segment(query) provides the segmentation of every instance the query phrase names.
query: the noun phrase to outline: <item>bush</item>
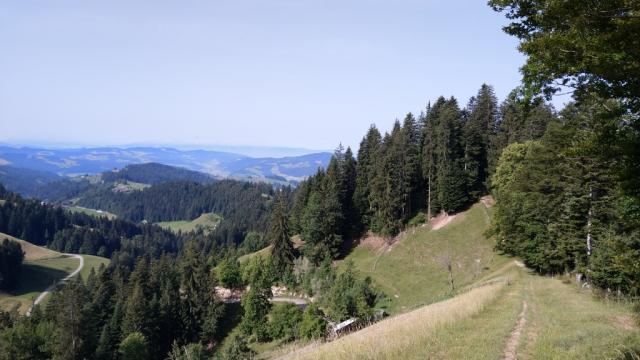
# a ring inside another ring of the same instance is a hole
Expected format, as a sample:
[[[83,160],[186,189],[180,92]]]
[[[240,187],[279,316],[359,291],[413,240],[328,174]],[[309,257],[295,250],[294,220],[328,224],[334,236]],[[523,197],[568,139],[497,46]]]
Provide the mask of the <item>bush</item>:
[[[172,349],[168,356],[168,360],[205,360],[209,358],[205,350],[203,345],[199,343],[193,343],[183,346],[179,346],[174,342]]]
[[[427,219],[425,214],[421,212],[420,212],[413,217],[413,218],[408,221],[408,225],[411,227],[413,227],[426,223]]]
[[[315,303],[311,303],[306,309],[303,315],[299,330],[299,337],[310,340],[311,339],[317,339],[322,337],[325,335],[326,329],[327,324],[325,319],[323,318],[322,313]]]
[[[293,340],[299,336],[299,328],[303,318],[303,313],[297,305],[289,303],[284,304],[279,304],[274,306],[269,316],[270,334],[273,339],[283,339],[287,341]]]
[[[372,314],[372,310],[378,296],[377,292],[372,288],[371,279],[368,277],[363,280],[358,279],[357,273],[354,269],[353,263],[349,261],[344,272],[338,276],[331,289],[328,296],[324,301],[325,307],[329,316],[335,321],[343,321],[352,317],[363,318],[369,318]]]
[[[228,360],[234,360],[253,359],[256,353],[248,347],[246,340],[242,337],[238,335],[234,335],[231,340],[229,346],[224,350],[223,355],[223,359]]]
[[[225,259],[218,265],[215,271],[216,273],[218,282],[223,286],[227,288],[238,288],[243,285],[239,267],[237,262],[234,260]]]
[[[120,344],[119,351],[123,360],[144,360],[148,358],[148,350],[147,348],[148,344],[146,339],[143,334],[137,332],[133,332],[126,337]]]

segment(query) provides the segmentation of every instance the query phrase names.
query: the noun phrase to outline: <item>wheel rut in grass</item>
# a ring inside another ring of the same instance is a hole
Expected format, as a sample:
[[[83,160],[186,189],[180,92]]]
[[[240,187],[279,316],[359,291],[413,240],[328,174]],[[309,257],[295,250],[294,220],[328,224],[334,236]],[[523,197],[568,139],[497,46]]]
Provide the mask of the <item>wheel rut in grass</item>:
[[[523,301],[523,305],[522,310],[519,315],[515,326],[511,333],[511,334],[505,348],[502,358],[504,360],[516,360],[517,358],[516,350],[521,336],[523,332],[527,322],[526,317],[526,313],[528,305],[526,301]]]

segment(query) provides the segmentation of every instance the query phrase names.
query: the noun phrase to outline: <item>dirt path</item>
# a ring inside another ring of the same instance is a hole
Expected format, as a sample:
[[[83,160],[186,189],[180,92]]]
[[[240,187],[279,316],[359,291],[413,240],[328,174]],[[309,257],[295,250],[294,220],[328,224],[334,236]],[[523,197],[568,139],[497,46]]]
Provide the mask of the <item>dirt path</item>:
[[[526,313],[528,305],[526,301],[523,301],[523,307],[521,312],[518,316],[516,324],[506,345],[502,359],[505,360],[516,360],[517,358],[516,350],[519,343],[520,338],[524,330],[526,323]]]
[[[67,256],[73,257],[79,260],[79,264],[78,268],[55,284],[53,284],[50,286],[36,298],[31,306],[26,313],[26,316],[30,316],[31,313],[34,306],[40,303],[57,285],[66,281],[70,279],[76,275],[81,271],[84,266],[84,259],[81,255],[71,254],[63,254]]]
[[[292,303],[299,306],[305,306],[310,302],[306,299],[295,297],[279,296],[275,296],[270,299],[271,302],[285,302]]]

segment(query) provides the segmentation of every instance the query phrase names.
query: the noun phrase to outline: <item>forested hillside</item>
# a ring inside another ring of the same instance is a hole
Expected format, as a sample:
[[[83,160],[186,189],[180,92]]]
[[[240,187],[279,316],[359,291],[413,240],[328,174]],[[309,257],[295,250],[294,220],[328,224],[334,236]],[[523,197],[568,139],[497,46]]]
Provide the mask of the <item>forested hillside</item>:
[[[119,180],[148,184],[155,184],[176,181],[189,181],[201,183],[205,183],[213,181],[213,177],[209,175],[200,172],[178,167],[171,166],[158,163],[146,163],[142,164],[135,164],[129,165],[121,169],[102,173],[101,180],[107,182],[115,182]]]
[[[356,159],[350,149],[338,148],[328,167],[299,185],[292,207],[291,220],[293,232],[300,233],[305,242],[305,254],[319,263],[324,256],[335,257],[351,246],[350,241],[367,231],[386,236],[394,236],[410,222],[414,224],[423,222],[441,212],[454,213],[463,210],[488,192],[500,152],[510,143],[538,139],[543,136],[548,123],[556,119],[555,110],[540,99],[527,100],[514,91],[500,106],[490,85],[482,85],[476,96],[470,100],[465,108],[461,109],[456,99],[440,97],[417,117],[409,113],[402,122],[396,121],[391,132],[383,135],[372,125],[361,142]]]

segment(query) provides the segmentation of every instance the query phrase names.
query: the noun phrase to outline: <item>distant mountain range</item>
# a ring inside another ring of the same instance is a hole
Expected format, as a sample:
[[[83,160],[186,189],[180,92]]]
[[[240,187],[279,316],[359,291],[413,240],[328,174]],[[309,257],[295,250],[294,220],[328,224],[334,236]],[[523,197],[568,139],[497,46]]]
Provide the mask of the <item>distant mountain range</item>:
[[[128,147],[124,148],[114,147],[54,149],[26,147],[0,146],[0,182],[7,182],[8,178],[13,184],[19,184],[22,178],[37,177],[39,182],[55,181],[60,177],[99,174],[135,164],[155,163],[178,167],[207,174],[217,179],[228,178],[252,181],[260,181],[289,184],[296,184],[315,172],[320,167],[326,167],[332,154],[326,152],[314,153],[300,156],[256,158],[230,152],[201,150],[181,150],[163,147]]]

